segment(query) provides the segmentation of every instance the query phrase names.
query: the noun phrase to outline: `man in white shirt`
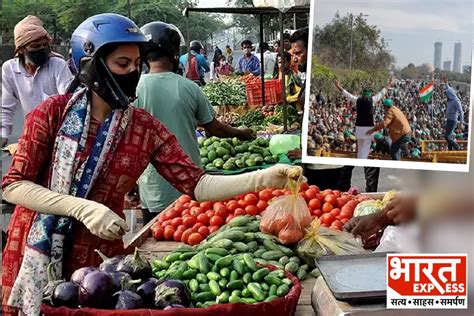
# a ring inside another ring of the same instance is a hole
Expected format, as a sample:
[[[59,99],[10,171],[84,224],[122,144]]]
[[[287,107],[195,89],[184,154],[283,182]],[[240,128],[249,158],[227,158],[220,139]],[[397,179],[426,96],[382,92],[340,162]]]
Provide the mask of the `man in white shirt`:
[[[12,132],[13,123],[13,119],[18,106],[21,107],[25,116],[44,100],[50,96],[65,93],[69,84],[73,77],[65,60],[52,53],[50,48],[51,38],[44,28],[41,20],[35,16],[29,15],[17,24],[14,29],[15,49],[15,57],[5,62],[2,66],[2,126],[1,131],[2,143],[2,147],[6,145]]]
[[[265,42],[263,42],[260,47],[261,51],[262,49],[264,53],[264,75],[269,77],[273,77],[273,74],[275,65],[276,57],[277,53],[272,53],[270,50],[269,44]],[[256,54],[260,61],[261,56],[260,53]]]

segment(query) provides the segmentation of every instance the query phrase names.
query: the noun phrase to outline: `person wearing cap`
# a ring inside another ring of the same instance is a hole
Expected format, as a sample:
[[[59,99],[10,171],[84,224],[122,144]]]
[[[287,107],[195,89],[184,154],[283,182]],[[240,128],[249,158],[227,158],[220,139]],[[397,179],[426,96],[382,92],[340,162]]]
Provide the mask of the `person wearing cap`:
[[[373,150],[374,153],[389,154],[390,154],[390,146],[391,148],[390,141],[381,133],[376,133],[374,136],[374,144],[375,146]]]
[[[7,244],[3,253],[2,298],[3,315],[14,315],[15,310],[27,315],[40,315],[44,289],[48,281],[47,274],[48,265],[58,279],[69,279],[74,271],[81,267],[96,266],[102,261],[94,249],[99,249],[108,257],[133,252],[133,247],[124,250],[123,236],[129,229],[123,215],[124,195],[131,191],[139,177],[149,163],[180,192],[200,201],[223,200],[244,193],[257,191],[267,187],[284,188],[290,178],[301,178],[301,168],[281,164],[243,175],[223,176],[206,175],[185,153],[174,135],[158,120],[144,110],[132,106],[141,72],[143,46],[147,43],[147,39],[133,21],[121,15],[107,13],[93,16],[81,23],[73,33],[71,39],[74,60],[79,72],[65,94],[52,96],[40,104],[27,116],[25,127],[11,165],[2,182],[3,198],[16,206],[10,222]]]
[[[445,130],[445,134],[444,136],[448,144],[448,150],[459,150],[459,145],[453,137],[454,132],[457,124],[459,124],[459,127],[462,131],[464,128],[464,113],[461,104],[461,102],[455,90],[449,85],[448,80],[446,75],[442,76],[442,80],[444,83],[444,91],[447,98],[446,121]],[[459,117],[459,123],[457,122]]]
[[[392,143],[391,145],[390,154],[393,160],[400,160],[401,158],[400,149],[406,149],[406,145],[411,138],[412,131],[409,123],[407,119],[401,110],[394,106],[392,99],[387,98],[383,100],[384,112],[384,120],[376,125],[365,133],[368,136],[375,132],[376,132],[385,128],[387,129]]]
[[[372,138],[372,136],[365,133],[374,126],[374,104],[380,101],[387,91],[391,84],[391,79],[387,84],[377,95],[373,96],[370,89],[364,89],[360,97],[352,95],[343,88],[339,81],[334,82],[337,89],[347,100],[356,105],[356,120],[355,124],[356,126],[355,135],[357,138],[357,159],[367,159],[369,155]]]
[[[19,107],[21,107],[24,117],[49,96],[57,94],[64,94],[73,77],[64,59],[51,51],[51,38],[45,29],[41,20],[37,16],[29,15],[15,25],[14,32],[15,54],[14,58],[6,61],[2,66],[2,126],[1,131],[2,143],[2,147],[8,143],[8,139],[11,135],[13,126],[13,120],[16,112]]]
[[[145,51],[146,60],[150,67],[149,74],[141,75],[137,88],[137,99],[134,103],[136,107],[143,109],[150,113],[167,127],[169,131],[175,135],[184,151],[196,165],[202,167],[198,142],[194,132],[198,126],[202,126],[210,135],[227,138],[236,137],[243,140],[255,138],[252,129],[237,129],[217,121],[215,112],[201,89],[191,81],[175,73],[179,63],[179,51],[180,43],[184,41],[182,34],[176,26],[158,21],[145,24],[141,29],[142,33],[150,40]],[[148,223],[151,219],[177,199],[182,194],[158,172],[150,163],[139,179],[139,193],[144,215],[144,224]]]

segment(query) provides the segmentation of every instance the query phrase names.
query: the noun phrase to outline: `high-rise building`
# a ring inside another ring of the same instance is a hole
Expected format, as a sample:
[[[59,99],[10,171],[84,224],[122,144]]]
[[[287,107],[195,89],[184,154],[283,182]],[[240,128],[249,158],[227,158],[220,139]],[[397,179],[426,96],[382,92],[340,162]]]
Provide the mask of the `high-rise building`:
[[[449,61],[445,61],[444,63],[443,61],[443,71],[451,71],[451,63],[453,62]]]
[[[453,72],[460,73],[461,73],[461,54],[462,46],[460,42],[456,42],[454,46],[454,51],[453,68]]]
[[[442,53],[442,43],[440,42],[435,42],[434,45],[434,66],[435,70],[436,68],[441,69]]]
[[[463,73],[466,73],[472,69],[471,66],[472,65],[464,65],[463,68]]]

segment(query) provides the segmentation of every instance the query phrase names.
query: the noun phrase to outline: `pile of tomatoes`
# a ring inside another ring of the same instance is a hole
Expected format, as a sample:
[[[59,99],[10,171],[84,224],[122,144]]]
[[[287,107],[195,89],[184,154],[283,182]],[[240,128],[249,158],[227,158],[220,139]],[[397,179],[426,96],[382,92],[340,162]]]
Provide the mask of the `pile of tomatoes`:
[[[283,195],[291,194],[289,190],[269,189],[270,188],[256,192],[240,195],[228,200],[215,202],[208,201],[204,202],[196,202],[186,195],[181,196],[172,207],[161,214],[158,221],[151,228],[152,236],[157,240],[179,241],[192,245],[198,244],[210,234],[214,232],[233,218],[242,215],[258,215],[265,211],[271,199]],[[299,193],[307,203],[311,216],[319,218],[322,226],[340,230],[343,226],[352,216],[355,208],[359,202],[355,196],[344,194],[336,190],[328,190],[320,191],[317,186],[302,184]]]

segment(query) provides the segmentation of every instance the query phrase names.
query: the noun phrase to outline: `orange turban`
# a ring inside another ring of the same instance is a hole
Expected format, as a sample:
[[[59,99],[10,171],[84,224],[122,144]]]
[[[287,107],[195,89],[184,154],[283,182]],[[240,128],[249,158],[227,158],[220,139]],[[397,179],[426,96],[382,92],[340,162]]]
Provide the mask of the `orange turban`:
[[[51,38],[46,30],[43,26],[43,22],[37,17],[32,15],[29,15],[15,25],[14,31],[15,53],[20,48],[34,41],[44,37],[51,41]]]

